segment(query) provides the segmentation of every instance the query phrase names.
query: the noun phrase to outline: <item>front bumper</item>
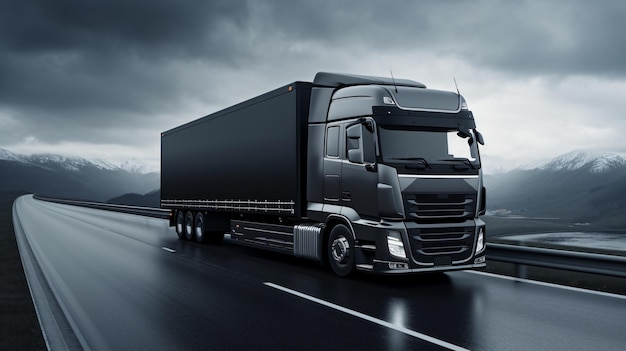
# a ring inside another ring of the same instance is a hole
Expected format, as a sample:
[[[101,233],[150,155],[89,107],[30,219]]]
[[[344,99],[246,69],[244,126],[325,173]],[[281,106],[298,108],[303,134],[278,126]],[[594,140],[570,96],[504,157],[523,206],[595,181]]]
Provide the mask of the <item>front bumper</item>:
[[[389,222],[383,221],[376,223],[371,222],[355,224],[356,231],[362,234],[357,240],[357,269],[382,274],[393,274],[449,271],[484,268],[486,266],[484,249],[476,253],[478,233],[482,227],[484,232],[484,222],[479,219],[474,219],[459,223],[445,223],[422,225],[411,222]],[[399,233],[402,239],[405,251],[405,258],[392,255],[388,246],[388,235]],[[454,238],[458,234],[462,239]],[[431,235],[434,231],[437,235]]]
[[[481,263],[477,263],[464,265],[459,265],[439,266],[429,267],[409,268],[408,264],[404,262],[390,261],[383,261],[375,260],[370,271],[377,274],[401,274],[424,273],[443,272],[460,270],[477,269],[486,267],[486,263],[484,259],[484,255],[476,257],[476,260],[482,261]],[[359,269],[367,270],[365,267]]]

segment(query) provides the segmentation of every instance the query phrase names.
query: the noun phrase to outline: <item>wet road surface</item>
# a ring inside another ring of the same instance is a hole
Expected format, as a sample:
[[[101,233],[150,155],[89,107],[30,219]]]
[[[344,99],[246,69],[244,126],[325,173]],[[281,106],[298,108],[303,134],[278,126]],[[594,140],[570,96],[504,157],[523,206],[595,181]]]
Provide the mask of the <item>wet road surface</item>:
[[[13,214],[26,244],[20,245],[21,255],[30,253],[39,269],[43,287],[51,292],[59,305],[51,318],[67,320],[57,325],[69,325],[74,337],[66,331],[60,333],[72,348],[115,349],[308,350],[464,350],[617,350],[625,348],[626,302],[624,297],[547,286],[485,274],[456,272],[433,276],[382,277],[362,274],[346,279],[339,278],[317,263],[235,245],[227,240],[223,245],[216,246],[180,241],[165,220],[44,202],[25,196],[16,200]]]

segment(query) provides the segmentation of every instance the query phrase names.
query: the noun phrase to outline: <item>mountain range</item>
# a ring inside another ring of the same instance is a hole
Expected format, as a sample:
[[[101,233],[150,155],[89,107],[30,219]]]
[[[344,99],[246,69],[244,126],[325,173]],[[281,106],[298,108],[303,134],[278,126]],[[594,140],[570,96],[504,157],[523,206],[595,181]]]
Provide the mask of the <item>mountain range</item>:
[[[488,190],[487,205],[491,213],[557,218],[565,222],[588,224],[598,224],[606,227],[626,229],[626,161],[619,155],[610,153],[596,154],[580,151],[574,151],[555,158],[548,162],[535,168],[517,169],[504,173],[485,176],[485,184]]]
[[[487,188],[487,206],[489,214],[510,215],[541,218],[554,218],[564,223],[591,223],[609,228],[626,229],[626,160],[616,154],[607,153],[597,154],[580,151],[574,151],[555,158],[550,161],[535,167],[521,168],[498,174],[486,175],[484,181]],[[0,148],[0,192],[35,193],[47,196],[153,207],[159,207],[160,174],[154,172],[145,174],[132,164],[117,165],[107,162],[45,154],[28,156],[18,155]]]
[[[110,199],[128,193],[148,193],[160,187],[160,175],[154,172],[148,173],[141,172],[142,167],[134,165],[129,163],[118,165],[102,161],[92,161],[81,158],[74,158],[48,154],[41,154],[28,156],[15,154],[4,149],[0,149],[0,192],[13,192],[34,193],[45,196],[105,202]]]

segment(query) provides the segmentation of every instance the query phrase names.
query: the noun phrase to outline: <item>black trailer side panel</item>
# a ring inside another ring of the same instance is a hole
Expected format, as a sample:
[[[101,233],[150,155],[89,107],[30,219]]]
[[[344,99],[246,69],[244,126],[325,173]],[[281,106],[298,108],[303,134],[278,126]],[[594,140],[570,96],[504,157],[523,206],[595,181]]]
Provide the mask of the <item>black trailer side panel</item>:
[[[311,88],[311,83],[296,82],[163,133],[161,140],[161,206],[165,208],[184,208],[242,213],[260,213],[299,217],[306,211],[306,169],[307,121]]]

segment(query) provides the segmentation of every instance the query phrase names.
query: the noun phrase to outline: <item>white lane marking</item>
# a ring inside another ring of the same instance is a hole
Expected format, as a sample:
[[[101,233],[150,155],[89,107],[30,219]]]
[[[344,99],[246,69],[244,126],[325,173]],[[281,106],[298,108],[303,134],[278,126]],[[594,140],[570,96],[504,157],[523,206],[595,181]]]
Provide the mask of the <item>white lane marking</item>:
[[[601,296],[614,298],[621,299],[626,299],[626,295],[621,295],[617,294],[598,291],[569,286],[526,279],[513,277],[502,275],[487,272],[477,271],[473,271],[469,270],[463,272],[468,273],[477,274],[497,278],[519,282],[521,282],[543,286],[573,291],[592,294]]]
[[[173,249],[165,247],[162,247],[162,249],[166,251],[171,253],[175,253],[176,251]]]
[[[451,350],[468,351],[467,349],[461,347],[412,330],[362,313],[332,303],[279,285],[269,282],[264,282],[265,285],[299,297],[322,305],[351,315],[377,324],[400,332],[443,347]]]

